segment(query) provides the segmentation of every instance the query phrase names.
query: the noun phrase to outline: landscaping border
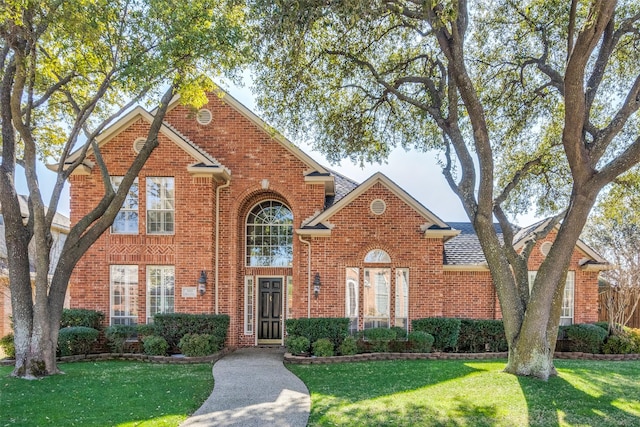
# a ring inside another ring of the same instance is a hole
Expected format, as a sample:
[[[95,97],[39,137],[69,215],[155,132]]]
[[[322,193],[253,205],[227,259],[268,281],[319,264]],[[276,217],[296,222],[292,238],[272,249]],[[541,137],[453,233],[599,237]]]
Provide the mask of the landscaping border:
[[[122,360],[166,364],[191,364],[215,362],[234,351],[235,350],[226,348],[211,355],[199,357],[173,356],[154,356],[136,353],[107,353],[80,355],[66,356],[57,358],[58,363],[65,363],[90,361]],[[9,366],[14,365],[15,360],[11,359],[1,359],[0,366]]]
[[[500,359],[505,359],[509,356],[507,352],[462,353],[446,353],[442,352],[424,353],[401,353],[386,352],[382,353],[367,353],[345,356],[320,357],[298,356],[289,353],[285,353],[284,362],[295,364],[323,364],[383,360],[462,360],[466,359],[473,360]],[[558,359],[614,361],[640,360],[640,354],[596,354],[577,352],[554,352],[554,358]]]

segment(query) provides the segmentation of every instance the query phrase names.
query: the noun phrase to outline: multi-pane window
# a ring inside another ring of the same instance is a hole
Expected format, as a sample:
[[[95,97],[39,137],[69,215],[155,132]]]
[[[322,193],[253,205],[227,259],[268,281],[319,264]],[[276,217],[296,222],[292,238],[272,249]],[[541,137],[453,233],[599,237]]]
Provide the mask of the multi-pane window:
[[[408,329],[409,290],[409,269],[405,268],[398,268],[396,271],[396,280],[395,284],[396,288],[395,309],[395,326],[405,328],[403,329]]]
[[[389,312],[390,300],[389,290],[391,270],[390,268],[366,268],[364,271],[364,293],[363,297],[364,327],[366,329],[380,327],[389,327],[390,311]]]
[[[110,268],[110,325],[134,325],[137,323],[138,311],[138,267],[135,265],[112,265]]]
[[[346,291],[345,300],[346,304],[345,309],[345,317],[349,318],[350,320],[349,330],[352,335],[356,333],[358,329],[358,311],[359,269],[350,267],[346,269]]]
[[[170,177],[146,177],[146,198],[147,220],[147,234],[170,234],[174,233],[174,220],[175,206],[174,183],[174,178]]]
[[[156,313],[174,313],[175,285],[175,271],[174,266],[147,266],[147,318],[150,322]]]
[[[255,206],[248,215],[246,227],[246,262],[248,266],[259,266],[276,267],[291,266],[293,255],[293,217],[289,208],[277,201],[264,201]]]
[[[245,315],[244,324],[245,322],[244,331],[245,335],[253,335],[254,327],[254,280],[253,276],[245,276]]]
[[[575,277],[575,271],[568,271],[565,283],[562,305],[560,320],[560,325],[570,325],[573,323],[574,313],[574,299]],[[529,291],[531,292],[537,273],[537,271],[528,271]]]
[[[111,232],[115,234],[138,234],[138,179],[136,178],[132,184],[120,210],[113,222],[111,229]],[[111,183],[114,191],[117,191],[122,181],[123,177],[121,176],[111,177]]]

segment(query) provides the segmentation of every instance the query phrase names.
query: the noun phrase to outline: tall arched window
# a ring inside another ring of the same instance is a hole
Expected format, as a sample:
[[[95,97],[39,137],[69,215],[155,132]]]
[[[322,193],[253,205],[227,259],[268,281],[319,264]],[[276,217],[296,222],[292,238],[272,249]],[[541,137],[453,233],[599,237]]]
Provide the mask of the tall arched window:
[[[257,204],[248,215],[246,226],[246,260],[247,266],[259,266],[276,267],[291,266],[293,254],[293,217],[290,209],[279,201],[268,200]]]

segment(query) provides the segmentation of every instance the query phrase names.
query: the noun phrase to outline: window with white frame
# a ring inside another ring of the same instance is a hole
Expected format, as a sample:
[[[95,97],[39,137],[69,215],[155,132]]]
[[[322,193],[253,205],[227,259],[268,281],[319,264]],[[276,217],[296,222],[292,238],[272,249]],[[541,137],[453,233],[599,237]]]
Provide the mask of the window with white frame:
[[[174,266],[147,266],[147,322],[152,321],[154,315],[160,313],[174,313],[175,287],[175,270]]]
[[[398,268],[396,271],[396,279],[395,284],[396,288],[395,309],[395,327],[401,327],[408,330],[409,291],[409,269],[405,268]]]
[[[138,234],[138,192],[139,190],[137,177],[132,184],[119,212],[115,218],[111,227],[111,233],[116,234]],[[114,191],[117,191],[122,181],[123,177],[121,176],[113,176],[111,179],[111,183]]]
[[[570,325],[573,323],[574,315],[574,300],[575,278],[575,271],[568,271],[565,283],[562,305],[560,320],[560,325]],[[531,292],[537,273],[537,271],[528,271],[529,291]]]
[[[359,268],[348,267],[350,268],[346,268],[346,275],[345,316],[350,319],[349,330],[350,334],[354,335],[358,329],[358,312]]]
[[[147,221],[147,234],[174,234],[175,208],[174,177],[146,177],[146,199]]]
[[[134,265],[110,265],[110,325],[134,325],[137,323],[138,311],[138,266]]]
[[[287,293],[286,318],[289,319],[293,318],[293,277],[291,276],[287,276],[286,278],[287,288],[286,286]]]
[[[254,280],[253,276],[245,276],[245,305],[244,309],[245,314],[244,323],[244,331],[245,335],[253,335],[254,331]]]
[[[291,266],[293,257],[293,216],[291,210],[279,201],[267,200],[256,205],[248,215],[246,225],[246,266],[281,267]]]
[[[364,288],[363,303],[364,329],[383,327],[389,327],[390,315],[390,295],[389,291],[391,268],[366,268],[364,271]]]

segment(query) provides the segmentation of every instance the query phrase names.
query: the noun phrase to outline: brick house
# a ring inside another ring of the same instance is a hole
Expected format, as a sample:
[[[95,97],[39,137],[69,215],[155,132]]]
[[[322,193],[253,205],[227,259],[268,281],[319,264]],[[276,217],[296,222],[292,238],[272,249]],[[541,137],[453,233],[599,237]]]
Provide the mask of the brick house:
[[[147,162],[114,224],[84,256],[74,271],[70,288],[72,306],[104,311],[109,324],[145,323],[157,312],[224,313],[231,317],[229,346],[283,343],[283,319],[305,317],[350,317],[353,331],[376,326],[409,326],[412,319],[433,316],[477,318],[500,318],[499,302],[475,234],[469,224],[444,222],[385,176],[378,173],[359,184],[318,164],[228,94],[211,94],[208,104],[196,113],[174,100],[169,108],[156,150]],[[572,257],[562,322],[597,321],[597,279],[606,262],[580,241]],[[138,106],[99,137],[102,153],[116,187],[146,134],[153,115]],[[103,189],[100,173],[90,159],[71,178],[71,219],[74,224],[100,199]],[[546,242],[540,242],[531,257],[532,275],[543,258]],[[538,225],[520,231],[513,245],[520,246]]]

